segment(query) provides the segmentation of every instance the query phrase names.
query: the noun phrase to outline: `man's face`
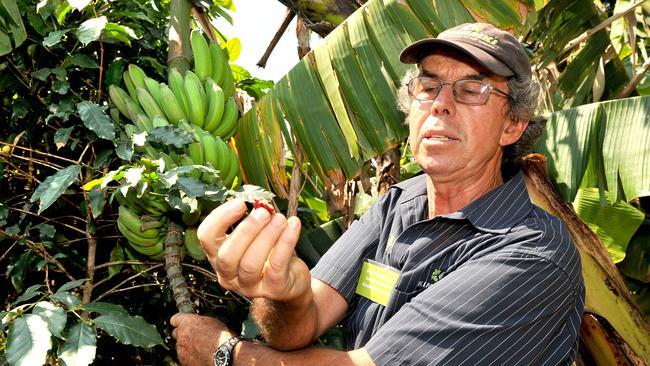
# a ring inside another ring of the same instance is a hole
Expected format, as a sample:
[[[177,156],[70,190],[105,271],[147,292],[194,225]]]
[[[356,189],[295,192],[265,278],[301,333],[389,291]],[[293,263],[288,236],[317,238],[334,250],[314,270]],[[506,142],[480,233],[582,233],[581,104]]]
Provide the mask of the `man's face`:
[[[410,142],[414,157],[426,173],[438,182],[459,182],[476,178],[482,174],[500,174],[500,166],[503,147],[517,141],[528,123],[522,121],[512,123],[507,116],[507,97],[491,92],[486,105],[467,105],[459,103],[454,100],[452,88],[445,84],[435,100],[422,102],[413,100],[409,116]],[[481,67],[464,58],[448,53],[435,53],[423,59],[419,66],[419,75],[435,78],[447,83],[452,83],[461,79],[471,79],[484,81],[503,91],[508,92],[507,82],[505,78],[489,74]]]

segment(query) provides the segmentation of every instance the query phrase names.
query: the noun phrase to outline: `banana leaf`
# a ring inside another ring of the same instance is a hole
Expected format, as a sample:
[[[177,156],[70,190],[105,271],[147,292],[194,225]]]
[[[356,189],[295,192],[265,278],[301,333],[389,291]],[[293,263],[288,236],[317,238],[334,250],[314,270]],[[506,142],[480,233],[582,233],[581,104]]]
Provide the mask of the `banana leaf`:
[[[573,203],[573,206],[577,214],[601,240],[606,247],[614,263],[618,263],[624,259],[626,250],[631,238],[639,228],[644,219],[644,213],[624,201],[612,202],[612,195],[608,194],[608,202],[601,204],[599,190],[594,188],[588,188],[586,189],[580,189]]]

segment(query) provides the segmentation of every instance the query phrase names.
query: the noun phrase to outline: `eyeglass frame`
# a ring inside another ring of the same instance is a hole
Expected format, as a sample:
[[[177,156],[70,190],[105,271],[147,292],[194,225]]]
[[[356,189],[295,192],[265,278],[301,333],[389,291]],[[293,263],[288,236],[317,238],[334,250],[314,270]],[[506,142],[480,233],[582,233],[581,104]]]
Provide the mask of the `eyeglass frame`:
[[[422,102],[432,102],[438,97],[444,85],[449,85],[452,89],[452,94],[455,102],[467,105],[485,105],[489,100],[489,93],[494,92],[506,97],[510,100],[514,99],[511,95],[495,87],[491,84],[482,80],[468,79],[460,79],[453,82],[444,82],[439,79],[426,76],[416,76],[409,80],[406,85],[407,87],[407,92],[410,98]],[[482,92],[487,96],[482,103],[467,103],[458,100],[455,87],[458,83],[462,83],[465,82],[476,82],[481,84],[488,89],[488,93]],[[411,88],[411,83],[416,80],[420,80],[421,79],[428,79],[438,83],[439,87],[437,93],[430,99],[423,99],[415,97],[412,93]]]

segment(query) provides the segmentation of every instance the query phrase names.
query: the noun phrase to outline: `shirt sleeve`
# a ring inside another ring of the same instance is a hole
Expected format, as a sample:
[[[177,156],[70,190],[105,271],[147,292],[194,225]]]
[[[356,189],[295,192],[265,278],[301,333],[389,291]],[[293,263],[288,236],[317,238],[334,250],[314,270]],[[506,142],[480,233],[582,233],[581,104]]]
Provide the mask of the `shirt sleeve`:
[[[354,293],[360,273],[363,260],[376,251],[379,242],[383,216],[382,210],[386,200],[381,199],[365,214],[351,225],[348,229],[323,256],[311,271],[312,276],[326,283],[341,293],[349,303]]]
[[[578,331],[567,318],[580,307],[578,291],[568,275],[552,261],[527,253],[513,252],[495,252],[467,262],[420,293],[403,293],[397,288],[395,296],[405,296],[410,299],[368,342],[366,349],[377,365],[525,365],[540,364],[559,365],[571,359]]]

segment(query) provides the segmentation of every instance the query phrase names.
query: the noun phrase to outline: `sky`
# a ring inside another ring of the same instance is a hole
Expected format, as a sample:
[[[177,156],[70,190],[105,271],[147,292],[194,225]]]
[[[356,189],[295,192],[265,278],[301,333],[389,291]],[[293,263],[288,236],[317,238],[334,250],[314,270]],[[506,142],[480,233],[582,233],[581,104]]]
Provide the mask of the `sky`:
[[[277,81],[281,78],[298,62],[296,32],[295,34],[296,22],[295,18],[288,27],[268,60],[265,68],[259,68],[256,64],[263,55],[268,45],[285,17],[286,9],[278,0],[233,0],[236,10],[233,15],[234,27],[221,18],[216,23],[216,27],[229,38],[236,37],[241,40],[242,49],[239,58],[234,63],[245,68],[254,76],[261,79],[266,79]],[[316,44],[319,36],[313,35],[312,40],[312,47]]]

